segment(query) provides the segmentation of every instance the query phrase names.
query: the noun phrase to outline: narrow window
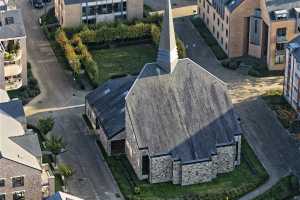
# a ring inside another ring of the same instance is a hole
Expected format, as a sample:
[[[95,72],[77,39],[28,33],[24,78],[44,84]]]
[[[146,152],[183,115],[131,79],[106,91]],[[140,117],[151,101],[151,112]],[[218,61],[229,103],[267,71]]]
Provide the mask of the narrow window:
[[[5,185],[5,179],[0,179],[0,187],[4,187]]]
[[[142,157],[142,175],[148,175],[149,173],[149,156],[146,155]]]
[[[239,152],[239,143],[237,140],[235,145],[236,149],[235,160],[236,162],[238,160]]]

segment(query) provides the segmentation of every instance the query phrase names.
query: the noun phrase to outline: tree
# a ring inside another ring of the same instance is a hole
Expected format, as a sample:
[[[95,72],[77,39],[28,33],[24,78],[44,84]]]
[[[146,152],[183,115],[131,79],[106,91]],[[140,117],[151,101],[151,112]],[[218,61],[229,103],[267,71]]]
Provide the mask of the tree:
[[[63,141],[62,137],[59,137],[52,135],[49,140],[48,138],[45,144],[47,150],[51,152],[54,156],[54,162],[56,166],[56,159],[57,155],[59,155],[65,147],[66,146],[64,142]]]
[[[41,133],[45,135],[52,130],[52,129],[54,125],[54,119],[52,117],[49,117],[45,118],[39,119],[37,126],[37,127],[40,131]]]
[[[63,175],[64,179],[64,184],[66,188],[68,181],[68,180],[75,172],[71,166],[65,164],[61,164],[58,166],[58,170],[62,177]]]

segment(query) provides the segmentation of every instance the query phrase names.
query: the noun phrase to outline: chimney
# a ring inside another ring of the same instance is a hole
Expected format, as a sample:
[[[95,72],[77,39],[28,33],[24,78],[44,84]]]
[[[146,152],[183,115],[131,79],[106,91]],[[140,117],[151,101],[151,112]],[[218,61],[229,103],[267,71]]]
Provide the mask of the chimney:
[[[164,14],[163,21],[162,30],[160,36],[160,40],[158,53],[157,60],[157,64],[165,70],[170,73],[173,71],[178,61],[178,54],[176,44],[176,43],[173,20],[172,11],[170,0],[165,0],[166,2],[166,6]]]

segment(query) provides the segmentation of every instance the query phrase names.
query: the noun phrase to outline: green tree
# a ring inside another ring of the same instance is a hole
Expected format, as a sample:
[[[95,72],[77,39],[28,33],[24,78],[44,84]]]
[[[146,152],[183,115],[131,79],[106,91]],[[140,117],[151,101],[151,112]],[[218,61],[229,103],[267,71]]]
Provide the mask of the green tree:
[[[48,118],[43,118],[38,120],[37,127],[40,131],[41,133],[45,135],[50,132],[53,128],[54,124],[54,119],[51,117],[46,117]]]
[[[56,160],[57,155],[59,155],[65,147],[66,146],[62,138],[63,137],[59,137],[52,135],[49,140],[48,138],[45,144],[47,150],[51,152],[54,156],[54,162],[56,166],[57,158]]]
[[[58,166],[58,170],[60,174],[64,177],[64,185],[67,186],[68,182],[68,180],[75,172],[71,166],[65,164],[61,164]]]

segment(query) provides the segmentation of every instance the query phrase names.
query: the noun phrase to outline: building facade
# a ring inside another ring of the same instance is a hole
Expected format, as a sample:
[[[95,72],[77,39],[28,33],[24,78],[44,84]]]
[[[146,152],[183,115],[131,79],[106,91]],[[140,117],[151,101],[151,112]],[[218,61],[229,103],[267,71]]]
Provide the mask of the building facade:
[[[286,50],[286,66],[284,76],[284,88],[283,93],[285,98],[294,109],[298,112],[300,111],[300,58],[300,38],[299,36],[294,39],[294,40],[290,42]]]
[[[128,76],[110,80],[106,82],[90,93],[86,96],[85,105],[85,112],[88,119],[97,136],[97,138],[101,143],[103,147],[108,155],[117,154],[121,154],[125,153],[125,112],[124,114],[125,106],[125,96],[135,80],[135,76]]]
[[[14,90],[27,85],[27,58],[26,39],[26,35],[22,17],[20,10],[2,10],[1,12],[0,23],[1,27],[0,28],[0,89],[10,90]]]
[[[151,183],[170,182],[181,185],[188,185],[211,181],[219,174],[232,171],[240,164],[241,140],[241,129],[228,94],[226,84],[190,59],[178,59],[178,58],[170,0],[166,0],[167,4],[164,16],[157,59],[154,63],[146,64],[130,89],[125,99],[126,155],[139,179],[146,179]]]
[[[24,128],[19,119],[14,118],[18,112],[15,108],[7,104],[1,105],[0,112],[0,126],[6,129],[1,129],[0,140],[0,200],[23,200],[28,199],[37,200],[41,200],[54,194],[55,181],[54,176],[49,168],[48,164],[42,164],[42,154],[37,134],[31,130]],[[9,103],[9,101],[0,103]]]
[[[199,0],[199,15],[209,30],[216,39],[224,51],[230,58],[248,55],[258,58],[267,63],[269,70],[283,70],[285,66],[285,49],[288,42],[299,34],[299,13],[300,2],[297,0],[284,1],[278,0],[269,1],[265,0],[243,0],[239,1],[233,0],[222,1],[210,0]]]
[[[55,14],[59,22],[62,27],[74,27],[85,23],[90,24],[94,24],[99,22],[108,21],[113,21],[117,19],[126,19],[131,20],[141,18],[143,17],[143,0],[89,0],[55,0]]]

